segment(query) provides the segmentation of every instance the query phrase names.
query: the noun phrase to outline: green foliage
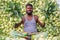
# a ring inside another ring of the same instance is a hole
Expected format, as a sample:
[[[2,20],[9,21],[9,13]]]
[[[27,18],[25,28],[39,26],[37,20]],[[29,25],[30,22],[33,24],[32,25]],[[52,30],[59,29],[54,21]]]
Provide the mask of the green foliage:
[[[39,31],[45,31],[45,32],[48,32],[49,34],[53,35],[54,37],[55,35],[59,35],[60,32],[58,27],[58,25],[56,25],[55,23],[60,23],[60,22],[58,22],[58,20],[59,18],[57,18],[57,16],[56,16],[58,14],[57,11],[58,11],[58,5],[56,4],[56,2],[54,2],[51,0],[51,1],[45,0],[45,4],[43,8],[40,8],[40,9],[43,13],[45,17],[45,23],[46,23],[46,25],[44,29],[40,27],[40,28],[38,27]],[[60,16],[58,15],[58,16]],[[58,19],[56,20],[56,19]],[[56,21],[57,21],[57,22]],[[41,29],[40,28],[41,28]]]
[[[43,28],[38,25],[37,26],[37,30],[40,32],[47,32],[49,36],[47,37],[52,36],[58,36],[59,39],[60,35],[59,37],[60,33],[60,11],[58,11],[59,9],[57,3],[56,4],[55,0],[54,1],[52,0],[27,0],[29,1],[25,0],[0,0],[0,34],[3,34],[1,35],[0,35],[1,37],[0,38],[3,36],[7,36],[5,37],[9,36],[10,38],[9,32],[10,34],[10,31],[14,30],[13,26],[15,25],[13,24],[20,22],[21,21],[21,17],[26,14],[25,11],[26,10],[25,6],[27,3],[31,3],[32,4],[34,9],[33,12],[34,15],[38,15],[39,16],[39,20],[45,22],[45,28]],[[19,31],[23,31],[23,25],[20,26],[20,27],[15,30]]]
[[[5,9],[7,12],[12,12],[11,17],[13,16],[14,17],[22,17],[24,15],[20,13],[22,12],[19,11],[21,11],[21,7],[19,1],[18,3],[16,2],[10,1],[6,3],[8,4],[7,5]]]

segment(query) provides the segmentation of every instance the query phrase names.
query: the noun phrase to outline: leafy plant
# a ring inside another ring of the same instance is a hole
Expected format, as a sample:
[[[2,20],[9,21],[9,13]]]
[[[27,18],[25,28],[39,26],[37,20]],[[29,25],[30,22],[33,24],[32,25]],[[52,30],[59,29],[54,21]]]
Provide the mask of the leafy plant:
[[[11,17],[13,16],[16,17],[22,17],[24,15],[22,14],[21,14],[20,10],[21,12],[21,8],[20,3],[15,2],[11,1],[7,2],[6,12],[7,11],[8,12],[12,12]]]

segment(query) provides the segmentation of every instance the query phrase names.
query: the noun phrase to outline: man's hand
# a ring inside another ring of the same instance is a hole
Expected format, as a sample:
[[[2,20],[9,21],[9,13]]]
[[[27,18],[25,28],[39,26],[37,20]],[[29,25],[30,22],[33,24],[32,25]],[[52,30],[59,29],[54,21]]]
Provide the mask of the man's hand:
[[[19,25],[24,24],[24,17],[22,17],[22,19],[18,24],[17,22],[14,26],[14,28],[17,28]]]
[[[14,26],[14,28],[18,28],[16,27],[20,26],[16,23]]]
[[[36,21],[41,27],[45,27],[45,23],[43,23],[40,21],[38,16],[36,14],[35,17]]]
[[[38,23],[42,28],[45,27],[45,23],[42,23],[42,22],[38,20]]]

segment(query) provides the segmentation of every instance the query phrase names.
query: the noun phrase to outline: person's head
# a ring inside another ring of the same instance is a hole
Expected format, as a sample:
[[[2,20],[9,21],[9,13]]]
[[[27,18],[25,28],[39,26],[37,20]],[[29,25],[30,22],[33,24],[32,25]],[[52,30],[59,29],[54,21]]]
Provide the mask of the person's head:
[[[26,4],[26,12],[28,15],[32,15],[33,9],[33,8],[32,4]]]

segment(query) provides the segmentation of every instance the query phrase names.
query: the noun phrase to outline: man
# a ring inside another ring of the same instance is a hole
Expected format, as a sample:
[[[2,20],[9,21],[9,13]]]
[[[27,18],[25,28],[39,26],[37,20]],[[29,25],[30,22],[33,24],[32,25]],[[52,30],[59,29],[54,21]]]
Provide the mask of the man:
[[[30,33],[34,33],[37,32],[36,24],[38,23],[41,27],[44,27],[45,25],[45,23],[41,23],[38,19],[38,16],[37,15],[33,15],[32,12],[33,12],[33,8],[32,4],[27,4],[26,7],[26,14],[23,18],[22,16],[22,21],[19,23],[15,24],[15,28],[17,28],[19,25],[24,24],[24,32]]]
[[[45,25],[45,23],[41,23],[38,19],[38,16],[37,15],[33,15],[32,11],[33,13],[33,8],[32,4],[27,4],[26,7],[26,15],[22,17],[22,19],[20,23],[15,24],[15,28],[17,28],[19,25],[24,24],[24,32],[27,32],[29,34],[38,32],[37,31],[37,26],[36,28],[37,24],[36,26],[37,23],[42,27],[46,26]]]

